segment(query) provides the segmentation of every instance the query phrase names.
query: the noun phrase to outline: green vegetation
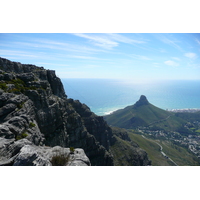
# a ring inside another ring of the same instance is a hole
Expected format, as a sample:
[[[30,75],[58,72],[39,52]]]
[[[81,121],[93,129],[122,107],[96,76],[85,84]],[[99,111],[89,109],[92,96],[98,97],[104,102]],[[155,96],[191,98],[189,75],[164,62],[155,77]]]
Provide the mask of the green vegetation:
[[[129,137],[130,137],[132,141],[136,142],[140,147],[140,148],[144,149],[147,153],[149,158],[152,162],[151,164],[154,166],[169,166],[174,165],[171,161],[167,159],[161,154],[159,145],[154,142],[155,141],[149,140],[148,140],[144,138],[140,135],[130,132],[129,133]]]
[[[18,134],[16,137],[16,140],[19,140],[27,137],[29,135],[25,132],[27,131],[22,132],[19,136]]]
[[[110,147],[110,150],[113,155],[113,159],[115,167],[116,166],[133,166],[146,165],[150,165],[150,163],[147,157],[145,152],[141,149],[135,141],[132,141],[129,137],[127,130],[115,127],[112,127],[113,134],[114,136],[113,141]]]
[[[6,92],[19,94],[20,93],[25,93],[25,91],[30,90],[36,90],[41,89],[46,90],[40,86],[40,87],[31,86],[27,87],[24,81],[18,78],[17,79],[13,79],[9,81],[1,81],[0,84],[0,89],[4,90]],[[8,84],[14,85],[15,86],[9,89],[8,88]]]
[[[32,128],[36,126],[33,122],[30,122],[29,124],[29,128]]]
[[[25,102],[23,102],[17,105],[18,109],[21,109],[23,106]]]
[[[135,147],[130,143],[132,142],[126,141],[124,140],[116,136],[115,135],[116,142],[110,148],[111,153],[113,154],[113,159],[115,167],[116,166],[136,166],[141,165],[143,164],[138,161],[138,152]]]
[[[196,156],[187,149],[185,147],[179,146],[169,141],[160,141],[160,143],[163,147],[163,151],[173,160],[179,165],[182,166],[196,166],[200,165],[200,162]]]
[[[140,100],[133,105],[117,111],[111,114],[112,115],[105,116],[105,120],[111,125],[127,129],[129,137],[132,141],[137,143],[140,147],[146,151],[150,160],[152,161],[152,165],[157,166],[164,166],[173,165],[188,166],[200,165],[200,161],[198,157],[200,154],[199,138],[200,132],[200,112],[192,113],[175,113],[164,110],[157,107],[153,105],[148,102],[145,96],[141,96]],[[133,131],[133,129],[138,130],[138,132]],[[161,153],[161,145],[163,149]]]
[[[200,112],[190,113],[189,111],[188,113],[186,112],[184,113],[175,113],[176,116],[185,120],[189,122],[196,121],[198,119],[200,119]]]
[[[149,158],[152,162],[153,167],[154,166],[165,166],[174,165],[171,161],[163,156],[160,151],[160,146],[157,144],[159,144],[163,147],[163,151],[165,154],[179,165],[182,166],[193,166],[198,165],[200,164],[197,157],[191,152],[187,149],[179,145],[177,145],[170,141],[166,140],[160,140],[143,138],[142,136],[133,132],[129,131],[129,136],[134,142],[138,143],[139,146],[147,152]]]
[[[74,152],[74,147],[70,147],[70,153],[73,154]]]
[[[0,82],[0,89],[4,90],[5,92],[7,89],[8,88],[6,83],[2,82]]]
[[[133,105],[117,111],[111,114],[104,117],[105,119],[110,125],[120,127],[122,128],[133,129],[137,127],[143,126],[144,127],[148,127],[155,130],[160,129],[167,131],[177,130],[178,128],[182,127],[182,126],[186,121],[174,115],[174,113],[169,112],[159,108],[149,103],[148,104],[137,106]]]
[[[61,154],[53,156],[51,160],[52,166],[66,166],[67,162],[68,164],[69,159],[69,155],[65,156],[67,155],[62,155]]]
[[[200,129],[199,129],[195,131],[197,134],[200,134]]]

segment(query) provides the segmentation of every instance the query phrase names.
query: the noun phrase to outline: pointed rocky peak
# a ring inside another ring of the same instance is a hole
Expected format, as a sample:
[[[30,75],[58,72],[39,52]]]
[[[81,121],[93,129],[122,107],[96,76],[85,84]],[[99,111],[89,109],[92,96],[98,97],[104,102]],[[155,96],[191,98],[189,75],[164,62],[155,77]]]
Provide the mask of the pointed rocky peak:
[[[137,107],[144,105],[148,105],[149,103],[146,97],[147,96],[141,95],[139,100],[136,102],[134,106]]]

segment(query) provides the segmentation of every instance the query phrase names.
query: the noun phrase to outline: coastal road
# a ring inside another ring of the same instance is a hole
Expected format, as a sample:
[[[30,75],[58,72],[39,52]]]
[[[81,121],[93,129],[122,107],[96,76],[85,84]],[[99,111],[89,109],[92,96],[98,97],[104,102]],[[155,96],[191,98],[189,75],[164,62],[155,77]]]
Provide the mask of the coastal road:
[[[176,162],[175,162],[163,152],[163,148],[162,145],[161,145],[157,142],[154,141],[147,138],[143,135],[142,136],[142,137],[155,143],[158,145],[159,145],[161,154],[168,159],[177,166],[178,166]]]

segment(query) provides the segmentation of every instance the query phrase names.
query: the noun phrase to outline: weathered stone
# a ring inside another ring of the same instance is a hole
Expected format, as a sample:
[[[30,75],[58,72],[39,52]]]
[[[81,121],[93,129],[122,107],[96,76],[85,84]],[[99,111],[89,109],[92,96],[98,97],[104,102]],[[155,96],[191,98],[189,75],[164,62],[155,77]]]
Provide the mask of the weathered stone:
[[[0,108],[0,117],[4,116],[15,110],[17,107],[15,104],[9,103],[11,104],[6,104],[6,105]]]
[[[35,77],[33,73],[31,71],[30,73],[26,73],[18,74],[16,77],[21,80],[25,82],[34,81],[35,79]]]
[[[32,143],[26,139],[23,139],[19,141],[16,141],[0,138],[0,166],[10,165],[17,166],[51,166],[56,164],[52,162],[52,160],[55,156],[63,158],[66,158],[66,163],[63,165],[70,166],[89,166],[91,165],[89,160],[85,153],[82,149],[74,149],[74,153],[70,153],[70,149],[68,148],[63,148],[58,146],[52,147],[41,146],[37,146]]]

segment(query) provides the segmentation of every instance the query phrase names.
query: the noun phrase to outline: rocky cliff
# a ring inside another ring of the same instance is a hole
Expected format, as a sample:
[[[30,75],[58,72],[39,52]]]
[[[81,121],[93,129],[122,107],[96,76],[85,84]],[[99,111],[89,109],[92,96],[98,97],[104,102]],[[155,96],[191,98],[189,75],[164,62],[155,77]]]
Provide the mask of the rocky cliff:
[[[16,62],[12,62],[4,58],[0,58],[0,144],[0,165],[21,165],[26,163],[21,157],[24,154],[27,159],[27,166],[28,165],[51,165],[52,156],[56,146],[60,146],[60,152],[69,152],[69,147],[74,147],[73,158],[83,157],[82,162],[88,165],[113,165],[113,155],[110,150],[110,146],[116,141],[111,128],[107,124],[103,118],[92,113],[88,107],[77,100],[67,98],[62,83],[53,70],[47,70],[42,67],[27,64],[23,64]],[[84,151],[89,161],[84,157]],[[44,162],[40,160],[45,160]]]

